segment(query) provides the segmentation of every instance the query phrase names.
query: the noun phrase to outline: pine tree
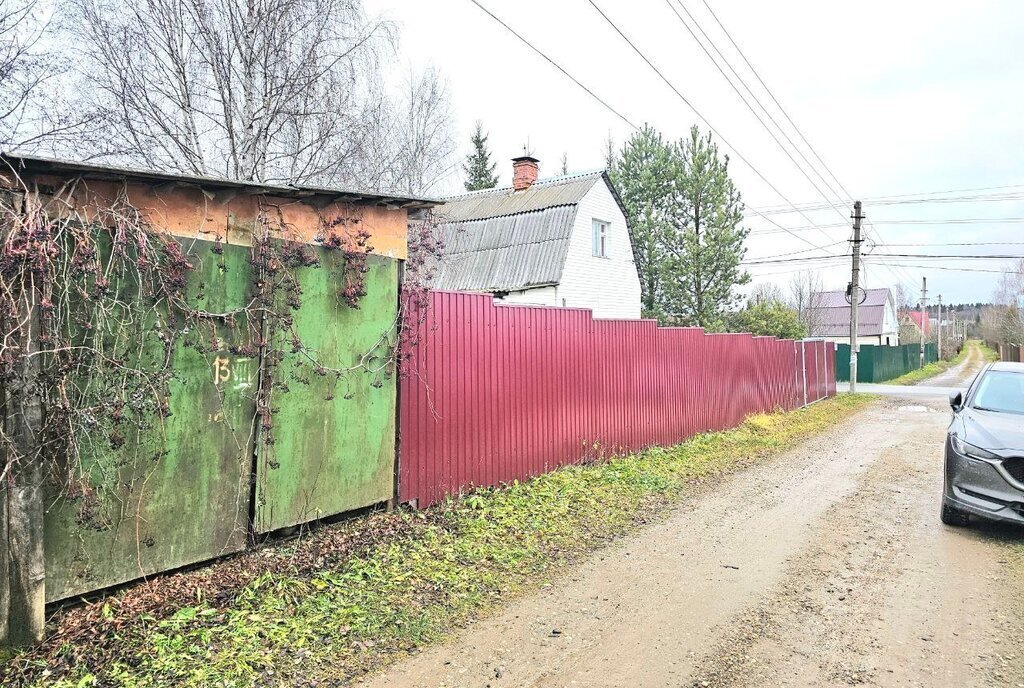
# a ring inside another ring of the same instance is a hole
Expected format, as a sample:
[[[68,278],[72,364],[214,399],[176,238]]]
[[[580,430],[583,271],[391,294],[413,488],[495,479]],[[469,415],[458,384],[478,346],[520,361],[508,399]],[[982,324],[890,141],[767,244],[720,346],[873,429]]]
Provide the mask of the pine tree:
[[[678,176],[673,149],[654,128],[646,126],[628,140],[620,153],[616,154],[610,136],[607,141],[605,154],[610,176],[624,204],[633,247],[634,261],[641,283],[643,317],[661,319],[662,280],[667,256],[664,249],[666,233],[672,228],[674,185]]]
[[[725,314],[740,302],[736,287],[750,282],[750,275],[742,269],[740,264],[746,251],[744,243],[749,231],[741,226],[744,207],[740,195],[728,173],[728,157],[721,158],[710,134],[703,137],[694,125],[688,138],[677,143],[674,148],[678,160],[673,227],[665,234],[664,290],[662,307],[669,319],[677,323],[715,329],[722,327]]]
[[[736,288],[750,281],[749,274],[741,269],[740,263],[745,252],[744,243],[748,231],[741,227],[743,208],[740,195],[728,174],[728,159],[721,159],[710,135],[702,138],[696,126],[691,131],[690,139],[676,143],[666,142],[655,129],[646,126],[628,140],[619,154],[609,151],[611,177],[626,209],[636,266],[641,283],[643,316],[655,318],[664,323],[701,326],[710,329],[719,329],[725,325],[725,316],[740,303]]]
[[[617,155],[615,149],[615,143],[610,131],[603,145],[602,153],[605,164],[605,169],[610,172],[615,165],[617,159]]]
[[[488,136],[483,132],[482,122],[478,120],[471,138],[471,143],[473,150],[467,157],[463,167],[467,175],[465,185],[466,191],[474,191],[484,189],[494,188],[498,182],[498,178],[495,174],[496,163],[491,162],[490,153],[487,147]]]

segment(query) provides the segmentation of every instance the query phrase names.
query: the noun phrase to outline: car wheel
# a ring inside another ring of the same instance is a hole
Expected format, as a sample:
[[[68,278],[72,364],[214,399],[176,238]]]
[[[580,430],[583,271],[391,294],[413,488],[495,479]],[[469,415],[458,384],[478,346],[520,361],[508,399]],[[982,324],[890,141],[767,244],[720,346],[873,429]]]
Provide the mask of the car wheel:
[[[942,523],[952,526],[966,526],[969,522],[969,514],[943,502],[940,516]]]

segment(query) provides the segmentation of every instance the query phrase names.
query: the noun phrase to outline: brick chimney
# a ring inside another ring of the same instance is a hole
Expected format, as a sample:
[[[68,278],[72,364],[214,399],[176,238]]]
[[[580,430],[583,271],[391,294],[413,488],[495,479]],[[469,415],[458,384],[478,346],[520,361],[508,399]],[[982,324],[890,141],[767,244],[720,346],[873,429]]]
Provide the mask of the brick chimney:
[[[539,167],[539,160],[531,156],[524,156],[513,158],[513,180],[512,184],[515,191],[522,191],[531,187],[538,177]]]

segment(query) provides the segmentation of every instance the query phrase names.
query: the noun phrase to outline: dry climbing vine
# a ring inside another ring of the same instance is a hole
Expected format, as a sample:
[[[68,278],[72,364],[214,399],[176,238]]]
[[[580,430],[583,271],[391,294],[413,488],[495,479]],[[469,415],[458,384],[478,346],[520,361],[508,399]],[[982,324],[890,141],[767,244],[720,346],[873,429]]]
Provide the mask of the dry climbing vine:
[[[0,479],[16,481],[19,465],[37,461],[48,483],[59,485],[65,496],[79,501],[79,522],[101,530],[109,525],[98,509],[97,489],[124,487],[122,465],[136,461],[160,462],[165,457],[163,444],[145,439],[160,434],[172,408],[170,386],[176,375],[172,360],[183,349],[258,358],[263,362],[255,396],[257,433],[268,448],[274,444],[275,397],[296,381],[307,383],[315,376],[339,380],[354,374],[372,375],[375,383],[395,372],[406,332],[396,320],[352,366],[330,367],[297,333],[294,314],[302,307],[301,271],[323,269],[319,250],[298,240],[276,206],[264,203],[254,221],[249,246],[250,281],[245,305],[221,312],[206,308],[206,286],[192,277],[201,261],[213,260],[221,271],[229,270],[224,236],[210,242],[182,240],[155,229],[123,192],[83,212],[72,199],[88,194],[81,179],[44,194],[28,187],[0,193],[0,379],[7,411],[38,405],[41,409],[41,425],[30,448],[10,431],[11,422],[0,428],[0,454],[6,455]],[[368,254],[374,251],[354,212],[322,219],[317,243],[325,250],[345,252],[335,297],[348,308],[357,308],[367,291]],[[440,250],[434,222],[427,220],[416,227],[400,311],[406,322],[422,322],[430,256]],[[82,459],[108,457],[87,469]]]

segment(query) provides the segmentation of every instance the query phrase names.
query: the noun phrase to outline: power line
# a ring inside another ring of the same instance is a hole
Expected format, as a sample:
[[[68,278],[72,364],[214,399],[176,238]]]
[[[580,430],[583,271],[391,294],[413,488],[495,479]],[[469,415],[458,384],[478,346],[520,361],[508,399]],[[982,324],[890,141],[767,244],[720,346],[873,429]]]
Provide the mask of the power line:
[[[587,0],[590,4],[612,28],[632,49],[694,113],[725,145],[732,149],[738,159],[745,163],[748,167],[786,203],[792,205],[791,201],[773,184],[734,146],[730,144],[676,87],[651,61],[597,4],[594,0]],[[806,239],[794,233],[793,236],[810,245],[820,249],[823,248]],[[797,210],[808,222],[813,224],[813,220]]]
[[[1008,254],[967,255],[949,254],[892,253],[869,253],[864,256],[875,260],[882,258],[904,258],[927,259],[960,260],[1013,260],[1024,259],[1024,255]],[[748,265],[812,262],[832,257],[828,256],[815,257],[786,258],[767,258],[745,261],[741,261],[741,264]],[[881,262],[877,264],[883,267],[887,263]]]
[[[545,53],[534,45],[527,39],[513,29],[513,28],[483,5],[477,0],[469,0],[475,5],[524,44],[550,64],[556,68],[565,76],[582,89],[603,106],[636,131],[640,128],[585,85],[577,79],[559,64]],[[768,217],[763,216],[757,211],[752,209],[751,211],[761,216],[762,218],[782,231],[788,231],[784,226]],[[793,236],[810,245],[819,248],[816,244],[804,238],[794,234]],[[783,200],[789,200],[780,193],[776,191]],[[765,180],[771,188],[775,189],[775,187]],[[737,157],[742,158],[737,151]],[[723,142],[727,143],[723,137]],[[805,216],[805,219],[811,220]]]
[[[830,207],[845,219],[845,213],[839,210],[803,167],[793,156],[771,128],[758,113],[700,39],[672,4],[672,0],[665,0],[668,7],[746,106],[789,159]],[[679,0],[674,0],[693,23],[716,54],[759,107],[811,170],[821,178],[827,188],[843,202],[842,196],[836,192],[807,159],[785,131],[747,85],[683,3]]]
[[[783,270],[767,272],[757,272],[754,276],[757,278],[761,278],[775,276],[779,275],[794,274],[794,270],[791,267]],[[850,256],[838,256],[833,259],[836,266],[845,264],[849,257]],[[814,266],[820,268],[826,266],[826,264]],[[753,266],[754,271],[758,269],[758,266]]]
[[[877,206],[906,205],[937,203],[984,202],[1000,202],[1024,200],[1024,191],[939,197],[939,194],[964,192],[973,190],[959,190],[926,192],[864,198],[864,202]],[[770,215],[792,213],[792,209],[788,206],[777,205],[758,208],[762,213]],[[797,205],[800,209],[808,211],[829,209],[828,205],[817,202],[809,202]],[[1005,189],[1024,189],[1024,185],[1010,185],[1001,187],[993,187],[973,189],[979,191]]]
[[[736,51],[767,93],[777,107],[812,154],[845,194],[847,199],[852,200],[853,196],[844,186],[828,166],[810,143],[765,82],[720,20],[717,15],[706,0],[702,0],[703,4]]]
[[[892,263],[891,265],[907,268],[914,268],[926,270],[940,270],[962,272],[974,272],[1000,274],[1006,274],[1006,270],[998,270],[975,268],[961,268],[946,266],[924,265],[919,265],[900,263]]]
[[[805,249],[794,251],[755,258],[751,260],[760,260],[772,258],[776,258],[806,253],[817,249]],[[828,248],[837,245],[847,243],[847,240],[840,240],[826,245],[821,248]],[[845,254],[842,256],[834,256],[838,258],[846,258]]]
[[[853,195],[846,188],[812,145],[784,108],[729,32],[706,0],[702,0],[703,4],[738,54],[757,79],[774,103],[815,158],[836,183],[845,195],[845,199],[852,200]],[[799,147],[794,144],[785,131],[771,116],[766,108],[737,74],[737,78],[741,81],[765,112],[772,120],[801,157],[823,181],[843,204],[844,196],[836,191],[827,180],[803,154]],[[876,235],[881,243],[885,245],[885,239],[882,233],[869,218],[865,217],[867,224]],[[905,278],[910,278],[909,274],[901,270],[890,270],[891,275],[898,277],[898,273],[902,272]],[[686,9],[681,0],[676,0],[700,29],[699,24]],[[827,203],[834,208],[830,200],[826,198]],[[734,74],[737,72],[729,65]],[[723,55],[723,61],[728,62]],[[702,34],[707,35],[701,28]],[[707,40],[714,46],[713,41]]]
[[[934,225],[957,224],[1014,224],[1024,222],[1024,217],[1005,217],[1003,218],[957,218],[937,220],[914,219],[894,220],[879,220],[879,222],[888,225]]]
[[[884,225],[954,225],[977,224],[1017,224],[1024,223],[1024,217],[1006,217],[1004,218],[953,218],[933,220],[919,219],[891,220],[879,220],[878,222]],[[845,227],[846,223],[828,223],[816,225],[806,225],[788,228],[791,232],[809,231],[821,228],[832,228]],[[774,229],[756,229],[751,231],[752,234],[773,234],[778,232]]]
[[[537,54],[557,69],[565,76],[582,89],[603,106],[635,130],[640,130],[638,126],[610,105],[593,91],[581,82],[555,61],[484,6],[477,0],[469,0]]]
[[[867,256],[874,258],[887,258],[891,257],[906,258],[951,259],[964,259],[975,260],[990,259],[1011,260],[1024,259],[1024,255],[998,254],[926,254],[900,253],[871,253]]]
[[[701,0],[705,7],[743,61],[754,75],[772,100],[814,157],[832,178],[847,197],[852,199],[853,195],[849,192],[831,169],[810,143],[768,86],[714,11],[707,0]],[[988,191],[1019,187],[1004,186],[946,191],[936,193],[962,193],[970,191]],[[887,245],[882,233],[872,221],[868,220],[869,225],[880,241],[882,245]],[[900,270],[907,277],[911,277],[905,270]],[[900,198],[900,196],[892,196],[888,199]]]
[[[931,246],[1024,246],[1024,242],[954,242],[947,244],[887,244],[888,247],[897,247],[920,246],[926,247]]]

